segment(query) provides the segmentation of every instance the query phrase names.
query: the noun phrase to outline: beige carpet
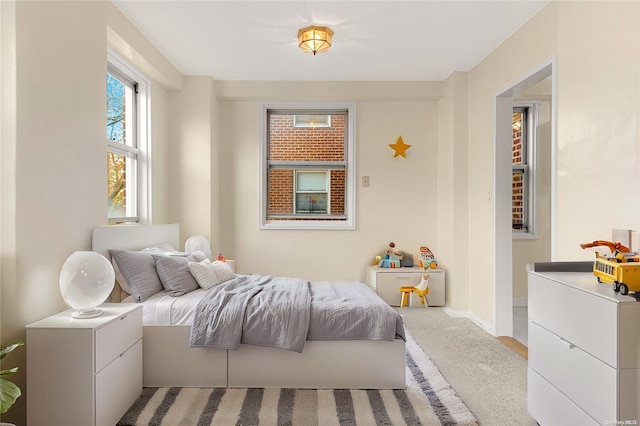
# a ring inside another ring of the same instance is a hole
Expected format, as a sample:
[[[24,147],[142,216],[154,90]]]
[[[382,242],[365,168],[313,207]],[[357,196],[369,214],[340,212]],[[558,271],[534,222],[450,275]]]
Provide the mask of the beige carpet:
[[[397,308],[405,320],[405,325],[416,341],[424,350],[477,419],[480,425],[492,426],[496,425],[533,426],[537,424],[527,412],[526,401],[526,375],[527,361],[511,350],[470,320],[462,318],[453,318],[443,312],[442,308],[417,308]]]

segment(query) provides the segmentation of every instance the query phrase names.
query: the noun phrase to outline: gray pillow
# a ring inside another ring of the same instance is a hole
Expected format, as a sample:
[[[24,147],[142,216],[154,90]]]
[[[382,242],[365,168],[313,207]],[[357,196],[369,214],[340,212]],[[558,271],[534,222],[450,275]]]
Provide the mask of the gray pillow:
[[[156,270],[155,262],[152,256],[152,250],[146,251],[130,251],[113,249],[109,251],[119,270],[126,282],[134,298],[135,302],[141,302],[145,300],[149,297],[163,290],[162,284]]]
[[[192,256],[182,257],[184,256],[165,256],[153,255],[157,272],[163,287],[169,296],[178,297],[199,288],[198,284],[189,270],[189,262],[195,261],[196,257]]]

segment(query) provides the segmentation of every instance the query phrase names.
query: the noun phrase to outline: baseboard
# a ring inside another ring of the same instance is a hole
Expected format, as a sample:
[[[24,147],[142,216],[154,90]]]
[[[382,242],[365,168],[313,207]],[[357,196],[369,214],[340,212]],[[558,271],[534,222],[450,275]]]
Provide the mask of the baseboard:
[[[456,318],[466,318],[470,320],[492,336],[495,336],[495,330],[492,324],[489,323],[476,316],[476,315],[468,311],[458,311],[445,307],[442,311],[450,316]]]
[[[528,305],[528,298],[526,297],[514,297],[513,300],[513,307],[527,307]]]

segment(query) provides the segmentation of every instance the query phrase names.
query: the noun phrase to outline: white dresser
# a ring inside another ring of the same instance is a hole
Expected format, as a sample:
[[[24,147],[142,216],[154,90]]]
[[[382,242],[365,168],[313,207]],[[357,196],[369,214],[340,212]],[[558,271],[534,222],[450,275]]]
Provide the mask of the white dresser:
[[[142,306],[135,304],[103,304],[100,308],[104,311],[101,316],[89,319],[73,319],[69,310],[34,323],[27,326],[27,415],[28,425],[69,426],[114,426],[141,394],[142,386]]]
[[[599,284],[591,271],[593,262],[557,263],[538,263],[528,265],[528,411],[541,426],[554,425],[578,425],[637,424],[640,420],[640,302],[633,297],[617,295],[610,284]]]
[[[382,268],[375,266],[369,266],[367,269],[367,284],[384,300],[391,306],[400,306],[401,296],[400,287],[407,286],[417,286],[421,281],[423,269],[418,267],[392,268]],[[427,295],[427,302],[428,306],[443,306],[445,303],[445,271],[442,269],[434,269],[429,271],[429,292]],[[414,296],[413,305],[419,304],[418,298]]]

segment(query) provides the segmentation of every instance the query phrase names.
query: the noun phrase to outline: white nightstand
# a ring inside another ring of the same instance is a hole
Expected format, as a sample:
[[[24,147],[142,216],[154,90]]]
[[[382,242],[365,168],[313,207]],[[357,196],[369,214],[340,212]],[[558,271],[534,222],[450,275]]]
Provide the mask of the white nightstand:
[[[142,388],[142,308],[140,304],[102,304],[103,315],[89,319],[73,319],[69,310],[26,326],[27,342],[27,413],[29,425],[99,426],[116,424],[140,395]]]
[[[391,306],[400,306],[401,296],[400,287],[405,286],[416,286],[420,283],[423,270],[419,267],[403,268],[382,268],[375,266],[369,266],[367,269],[367,283],[377,294]],[[443,306],[445,303],[445,271],[441,269],[434,269],[429,271],[429,292],[427,296],[427,302],[429,306]],[[414,300],[414,306],[420,303]]]

